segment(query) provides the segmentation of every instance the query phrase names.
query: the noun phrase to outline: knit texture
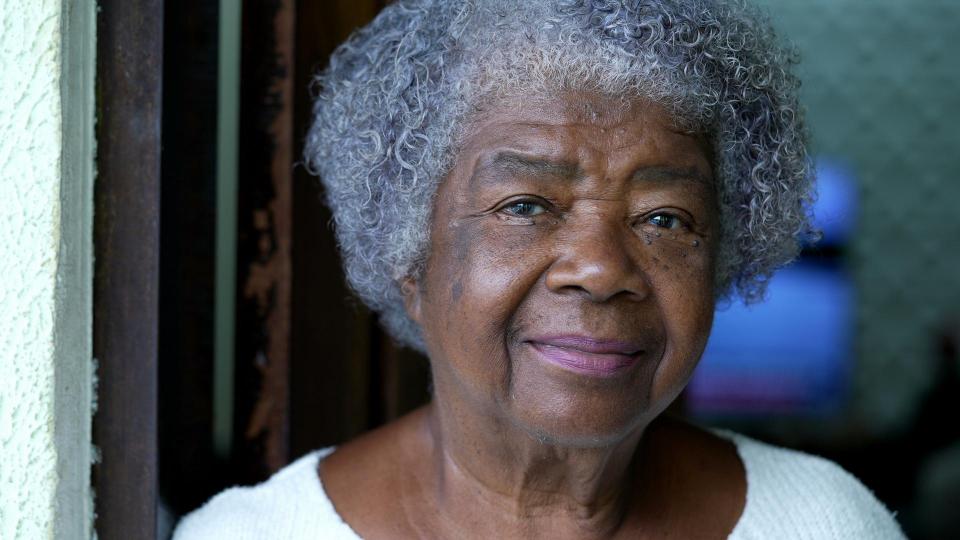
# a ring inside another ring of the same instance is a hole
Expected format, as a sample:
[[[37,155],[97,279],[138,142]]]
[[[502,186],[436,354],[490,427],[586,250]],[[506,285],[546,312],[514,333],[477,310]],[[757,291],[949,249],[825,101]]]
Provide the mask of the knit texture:
[[[881,540],[905,538],[893,516],[858,480],[834,463],[818,457],[765,444],[735,433],[718,430],[717,434],[733,441],[747,472],[747,499],[743,514],[728,539],[735,540],[788,539],[862,539]],[[312,540],[319,539],[356,540],[360,538],[341,518],[326,495],[317,473],[319,461],[332,452],[332,447],[305,455],[258,486],[229,488],[182,520],[174,534],[174,540]]]
[[[872,540],[905,539],[904,534],[891,514],[862,483],[835,463],[819,457],[788,449],[771,446],[735,433],[719,431],[715,433],[734,442],[747,473],[747,500],[742,516],[728,539],[736,540],[785,539],[868,539]]]

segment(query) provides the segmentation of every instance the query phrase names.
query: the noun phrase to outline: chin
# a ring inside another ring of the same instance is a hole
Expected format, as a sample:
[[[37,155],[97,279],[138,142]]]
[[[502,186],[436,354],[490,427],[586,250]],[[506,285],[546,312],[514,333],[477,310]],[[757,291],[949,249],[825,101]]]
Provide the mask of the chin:
[[[631,423],[626,423],[614,429],[611,425],[610,429],[583,429],[573,426],[549,425],[523,425],[519,426],[533,438],[545,445],[566,448],[607,448],[618,444],[628,439],[633,435],[642,431],[649,422],[637,418]]]
[[[522,396],[514,395],[508,414],[513,423],[541,443],[563,447],[587,448],[612,446],[643,430],[667,406],[652,407],[649,400],[641,396],[631,396],[627,399],[615,399],[622,396],[607,396],[599,401],[593,396],[566,397],[550,400],[537,399],[536,403],[527,403]]]
[[[622,371],[601,376],[589,375],[550,364],[528,355],[517,355],[512,367],[509,387],[502,396],[501,409],[510,422],[543,443],[572,447],[598,447],[614,445],[637,434],[665,410],[681,391],[688,378],[683,376],[687,370],[663,369],[664,358],[647,358]]]

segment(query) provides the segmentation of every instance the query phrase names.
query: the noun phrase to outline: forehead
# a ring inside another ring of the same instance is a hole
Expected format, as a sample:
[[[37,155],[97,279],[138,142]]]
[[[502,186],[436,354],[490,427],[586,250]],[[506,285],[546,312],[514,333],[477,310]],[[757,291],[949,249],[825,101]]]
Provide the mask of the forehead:
[[[472,169],[488,163],[507,150],[547,160],[579,172],[603,169],[605,175],[624,168],[657,165],[679,166],[697,170],[703,178],[711,177],[708,147],[703,137],[682,131],[665,108],[654,102],[640,98],[631,100],[587,92],[565,92],[550,96],[505,99],[479,112],[469,124],[461,146],[460,165]]]

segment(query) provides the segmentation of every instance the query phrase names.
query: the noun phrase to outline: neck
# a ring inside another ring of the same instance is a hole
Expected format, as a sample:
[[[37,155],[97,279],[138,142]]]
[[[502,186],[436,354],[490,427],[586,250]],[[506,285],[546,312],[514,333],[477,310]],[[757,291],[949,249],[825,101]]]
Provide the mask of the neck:
[[[634,458],[643,430],[638,428],[619,439],[600,446],[588,446],[544,440],[494,414],[480,410],[451,396],[443,396],[438,388],[438,395],[425,416],[425,427],[434,443],[433,454],[438,480],[435,490],[438,506],[457,523],[468,523],[471,516],[485,516],[483,527],[489,527],[503,537],[505,531],[512,530],[517,537],[537,535],[558,538],[569,536],[579,538],[610,537],[621,524],[631,496],[630,487],[634,471]],[[497,516],[502,522],[489,521],[490,516]]]

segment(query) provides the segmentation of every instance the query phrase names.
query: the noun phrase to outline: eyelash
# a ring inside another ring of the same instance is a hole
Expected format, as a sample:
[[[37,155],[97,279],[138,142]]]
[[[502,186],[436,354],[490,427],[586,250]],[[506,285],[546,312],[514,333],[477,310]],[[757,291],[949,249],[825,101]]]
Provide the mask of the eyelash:
[[[525,219],[532,219],[552,211],[555,205],[539,197],[530,196],[511,200],[498,207],[495,211],[512,218]],[[642,217],[639,226],[649,224],[655,227],[667,230],[691,229],[690,222],[682,216],[670,212],[658,211]],[[518,207],[539,208],[537,213],[524,213],[514,210]],[[672,220],[673,226],[660,224],[653,222],[660,219]]]
[[[678,215],[666,212],[657,212],[644,218],[643,224],[650,224],[656,227],[670,230],[685,229],[689,228],[689,224],[685,219]],[[674,220],[676,227],[667,226],[663,225],[659,225],[653,222],[657,218],[665,218]]]
[[[537,197],[526,197],[524,198],[514,199],[507,202],[500,206],[496,211],[510,217],[524,219],[531,219],[549,212],[554,207],[549,202]],[[512,210],[519,206],[524,206],[530,208],[534,208],[539,207],[540,211],[532,214],[528,213],[522,213]]]

